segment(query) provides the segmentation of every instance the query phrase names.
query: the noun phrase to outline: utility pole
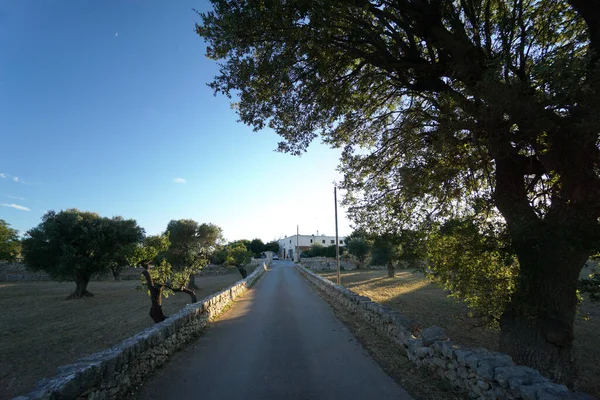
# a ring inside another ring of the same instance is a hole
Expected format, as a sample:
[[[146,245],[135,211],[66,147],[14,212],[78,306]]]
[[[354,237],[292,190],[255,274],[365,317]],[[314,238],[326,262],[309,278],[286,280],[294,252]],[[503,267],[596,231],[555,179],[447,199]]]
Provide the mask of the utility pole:
[[[335,222],[336,244],[336,251],[337,273],[337,284],[341,286],[340,265],[339,251],[338,230],[338,226],[337,205],[337,188],[338,187],[334,186],[334,191],[335,213]]]
[[[299,262],[299,253],[298,255],[299,247],[299,225],[297,225],[297,237],[296,244],[295,261],[298,262]]]

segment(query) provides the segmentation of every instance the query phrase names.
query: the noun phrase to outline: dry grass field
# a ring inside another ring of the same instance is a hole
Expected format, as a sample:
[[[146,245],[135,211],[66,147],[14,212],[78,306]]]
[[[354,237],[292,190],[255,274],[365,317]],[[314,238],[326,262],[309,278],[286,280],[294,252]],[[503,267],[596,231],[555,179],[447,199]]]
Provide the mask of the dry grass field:
[[[355,292],[369,297],[373,300],[399,311],[406,316],[421,323],[425,327],[436,325],[442,327],[453,341],[470,347],[483,347],[497,351],[499,331],[477,327],[466,317],[467,307],[461,302],[447,297],[446,293],[437,285],[429,282],[422,274],[411,270],[397,270],[395,278],[388,278],[386,270],[355,270],[342,273],[342,284]],[[600,398],[600,366],[598,362],[600,358],[600,304],[583,301],[575,325],[575,335],[576,339],[575,350],[580,376],[576,389]],[[333,271],[321,274],[334,282],[337,276]],[[583,320],[585,315],[590,316],[588,321]]]
[[[105,349],[154,324],[149,316],[150,300],[146,293],[135,289],[141,283],[137,280],[117,281],[92,281],[88,288],[96,296],[79,300],[64,300],[74,288],[74,283],[42,282],[0,282],[0,400],[27,393],[39,379],[55,376],[57,366],[68,364],[83,356]],[[199,299],[221,290],[241,279],[236,269],[227,274],[211,276],[198,276],[195,283],[201,288],[195,291]],[[178,294],[162,301],[166,316],[174,313],[190,302],[188,295]]]

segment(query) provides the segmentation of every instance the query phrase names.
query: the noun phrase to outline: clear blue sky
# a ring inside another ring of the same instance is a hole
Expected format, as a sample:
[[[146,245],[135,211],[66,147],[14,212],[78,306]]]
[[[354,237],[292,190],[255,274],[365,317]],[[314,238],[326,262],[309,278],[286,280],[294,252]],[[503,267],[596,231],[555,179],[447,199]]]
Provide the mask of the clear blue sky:
[[[333,181],[341,179],[335,170],[340,153],[315,142],[301,158],[274,152],[279,138],[271,131],[254,132],[238,121],[226,96],[215,96],[206,85],[217,72],[216,62],[206,59],[204,41],[194,33],[194,25],[199,19],[192,9],[209,10],[209,1],[51,1],[5,0],[0,3],[0,205],[0,217],[22,233],[37,225],[45,211],[75,208],[96,212],[104,216],[118,215],[136,219],[149,235],[163,231],[170,219],[190,218],[219,225],[228,240],[257,237],[266,240],[295,233],[297,223],[301,233],[334,233]],[[351,232],[344,212],[340,209],[340,235]]]

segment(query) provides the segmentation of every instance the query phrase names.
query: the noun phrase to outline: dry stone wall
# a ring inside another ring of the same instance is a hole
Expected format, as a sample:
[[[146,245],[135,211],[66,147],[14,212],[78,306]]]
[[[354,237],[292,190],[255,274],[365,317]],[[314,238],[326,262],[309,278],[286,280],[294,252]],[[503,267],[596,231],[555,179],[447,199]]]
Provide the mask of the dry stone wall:
[[[146,378],[148,374],[165,362],[169,356],[195,338],[204,330],[208,323],[219,315],[236,298],[241,295],[260,278],[267,268],[264,263],[245,279],[241,280],[224,290],[187,306],[161,323],[154,325],[110,348],[78,360],[73,364],[60,367],[56,376],[50,379],[40,381],[32,391],[26,395],[17,397],[12,400],[67,399],[108,399],[125,398],[128,391],[134,388]]]
[[[312,270],[319,271],[337,271],[337,263],[335,258],[319,257],[312,257],[310,258],[302,258],[301,263]],[[353,270],[357,268],[357,263],[353,261],[344,260],[340,260],[340,265],[343,270]]]
[[[566,386],[553,383],[534,369],[522,366],[516,366],[508,355],[479,348],[465,348],[450,340],[442,329],[436,326],[423,329],[417,324],[409,320],[396,311],[372,301],[367,297],[361,296],[342,286],[336,285],[331,281],[315,274],[302,266],[296,265],[301,274],[311,283],[324,292],[327,296],[353,313],[360,319],[372,325],[383,335],[405,348],[407,358],[417,365],[427,366],[440,377],[447,379],[455,386],[465,389],[471,398],[485,400],[516,399],[529,400],[551,400],[566,399],[593,400],[593,397],[580,393],[570,392]]]

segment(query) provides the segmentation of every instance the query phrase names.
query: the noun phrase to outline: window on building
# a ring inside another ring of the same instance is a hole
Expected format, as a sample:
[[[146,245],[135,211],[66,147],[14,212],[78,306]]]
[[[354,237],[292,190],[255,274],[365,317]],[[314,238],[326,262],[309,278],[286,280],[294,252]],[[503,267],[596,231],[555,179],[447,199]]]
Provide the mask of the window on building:
[[[322,243],[325,244],[327,242],[324,240],[322,240]]]
[[[310,239],[310,243],[313,243],[313,239]]]
[[[332,245],[333,244],[336,242],[333,240],[330,241]]]
[[[341,239],[340,244],[344,244],[344,241],[342,240]]]
[[[291,241],[292,243],[291,238],[289,242],[291,243]]]

